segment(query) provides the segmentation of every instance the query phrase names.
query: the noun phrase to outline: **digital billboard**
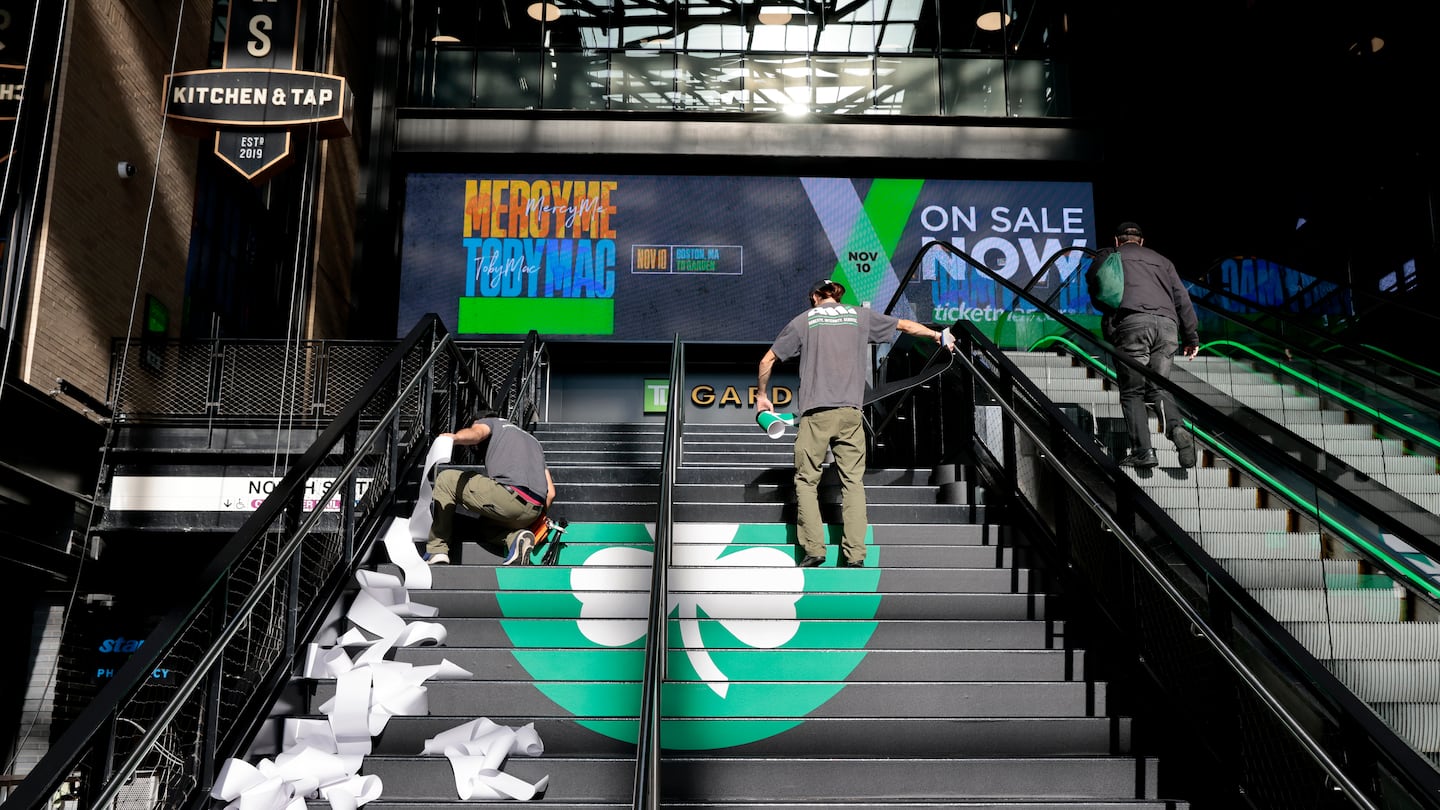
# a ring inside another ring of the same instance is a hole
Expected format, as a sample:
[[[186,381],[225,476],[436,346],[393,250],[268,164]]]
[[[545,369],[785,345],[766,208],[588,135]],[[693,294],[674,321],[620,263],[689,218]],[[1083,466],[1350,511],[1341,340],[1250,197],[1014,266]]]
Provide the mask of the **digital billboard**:
[[[1091,184],[1078,182],[806,177],[589,175],[415,173],[407,178],[398,331],[403,334],[422,316],[433,311],[462,338],[520,335],[535,330],[548,340],[585,339],[740,342],[769,342],[789,318],[808,306],[807,292],[818,280],[831,277],[848,287],[847,300],[883,309],[926,243],[945,241],[1021,285],[1061,248],[1096,244]],[[1003,288],[953,255],[931,249],[892,313],[927,323],[992,319],[1007,306]],[[1066,284],[1085,257],[1074,251],[1062,257],[1037,292],[1064,287],[1054,305],[1066,312],[1090,312],[1082,284]]]

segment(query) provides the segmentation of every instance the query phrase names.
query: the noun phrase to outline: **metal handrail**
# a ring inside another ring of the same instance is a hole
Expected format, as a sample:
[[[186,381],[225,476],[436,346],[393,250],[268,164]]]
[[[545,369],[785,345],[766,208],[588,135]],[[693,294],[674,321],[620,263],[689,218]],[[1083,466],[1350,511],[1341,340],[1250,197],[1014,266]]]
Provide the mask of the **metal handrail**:
[[[662,799],[660,782],[661,730],[662,717],[661,692],[666,675],[668,646],[668,572],[671,561],[674,524],[674,488],[683,453],[682,436],[685,397],[677,394],[684,390],[684,346],[677,332],[672,348],[670,386],[667,401],[665,434],[662,455],[649,606],[637,744],[637,756],[633,797],[633,810],[658,810]]]
[[[1145,547],[1116,515],[1063,460],[1065,454],[1055,451],[1049,439],[1033,429],[1018,414],[1005,392],[1000,390],[972,359],[977,354],[985,354],[987,361],[1005,369],[1012,385],[1019,385],[1051,426],[1057,426],[1076,448],[1083,450],[1098,464],[1109,458],[1078,434],[1073,424],[991,343],[971,324],[965,323],[960,334],[964,349],[958,353],[974,380],[978,380],[993,396],[990,401],[1011,417],[1010,423],[1025,433],[1041,452],[1037,456],[1069,485],[1071,489],[1118,540],[1132,558],[1230,668],[1281,721],[1340,789],[1358,806],[1372,810],[1377,807],[1301,721],[1272,693],[1264,680],[1231,647],[1209,621],[1174,584]],[[1219,565],[1207,565],[1206,574],[1230,600],[1232,607],[1252,623],[1275,634],[1279,625]],[[1337,681],[1332,685],[1343,693],[1349,692]]]
[[[505,418],[527,430],[533,429],[535,420],[534,410],[538,399],[538,377],[543,365],[544,345],[536,331],[532,329],[527,335],[518,354],[513,362],[511,371],[502,389],[506,394]]]
[[[267,688],[253,689],[252,698],[269,694],[282,683],[303,640],[325,616],[327,604],[340,592],[351,568],[364,557],[396,495],[373,485],[364,497],[368,510],[359,524],[354,517],[359,504],[351,476],[386,431],[374,430],[361,441],[360,420],[372,403],[391,401],[379,424],[390,426],[391,473],[412,469],[425,451],[424,439],[434,432],[433,379],[441,355],[450,358],[449,374],[458,375],[464,363],[436,315],[423,319],[386,359],[336,420],[330,424],[196,580],[203,585],[180,607],[170,612],[5,802],[8,808],[46,808],[55,789],[90,755],[106,757],[98,776],[101,786],[85,807],[106,807],[151,751],[157,739],[200,688],[215,688],[220,672],[211,670],[225,655],[227,643],[252,621],[252,610],[272,581],[294,580],[308,531],[315,526],[330,499],[341,491],[343,547],[333,567],[322,571],[310,603],[301,603],[291,588],[286,616],[290,618],[284,651],[258,671],[241,673]],[[114,751],[116,728],[122,710],[149,679],[151,672],[224,592],[253,549],[273,542],[276,529],[283,533],[286,525],[296,526],[264,565],[264,575],[247,578],[252,588],[240,605],[228,605],[223,626],[198,632],[207,643],[184,682],[152,718],[150,727],[126,751]],[[207,788],[225,748],[241,745],[235,727],[196,729],[204,747],[193,766],[198,768],[191,791]],[[343,471],[309,513],[301,517],[307,484],[343,446],[348,459]],[[475,380],[452,376],[448,390],[438,395],[460,396],[462,384],[473,394]],[[409,380],[401,380],[404,362],[419,351],[424,359]],[[189,796],[171,796],[171,808],[185,806]],[[203,712],[197,723],[219,723],[211,711]],[[245,717],[241,722],[259,723],[260,717]],[[219,697],[213,694],[206,701],[215,704]]]
[[[1045,302],[1026,292],[1023,288],[947,242],[936,241],[927,244],[912,263],[896,295],[901,295],[921,260],[930,250],[942,250],[964,261],[1067,330],[1086,345],[1087,351],[1102,353],[1114,363],[1122,363],[1157,386],[1168,391],[1185,412],[1198,415],[1201,423],[1223,429],[1232,436],[1247,433],[1246,427],[1184,389],[1121,352]],[[1282,470],[1305,481],[1307,485],[1327,495],[1430,558],[1440,560],[1440,543],[1422,534],[1390,512],[1364,499],[1351,489],[1339,485],[1288,455],[1259,444],[1254,452],[1264,453],[1271,470]],[[1396,561],[1384,556],[1377,556],[1362,547],[1358,551],[1386,571],[1406,580],[1415,581],[1419,573],[1408,559]],[[1419,593],[1434,602],[1431,585],[1421,585]]]
[[[1109,356],[1113,362],[1125,364],[1175,396],[1189,413],[1199,415],[1202,422],[1220,427],[1232,438],[1247,433],[1244,426],[1109,345],[1075,322],[952,245],[940,241],[929,243],[912,264],[912,271],[927,251],[937,248],[958,257],[1028,303],[1098,351]],[[1371,508],[1371,504],[1267,444],[1257,443],[1254,451],[1263,455],[1269,464],[1303,480],[1312,487],[1376,523],[1387,532],[1432,558],[1440,558],[1440,546],[1388,513]],[[1395,762],[1418,756],[1413,749],[1374,717],[1367,706],[1327,671],[1284,630],[1274,626],[1269,632],[1269,643],[1281,649],[1300,651],[1301,665],[1314,684],[1328,684],[1332,699],[1342,703],[1355,721],[1383,738],[1383,747]],[[1420,585],[1412,562],[1403,558],[1396,560],[1362,546],[1354,550],[1387,573],[1418,584],[1408,592],[1434,605],[1438,603],[1430,584]],[[1106,454],[1103,462],[1115,481],[1129,481]],[[1222,578],[1229,575],[1211,560],[1194,564],[1215,569]],[[952,332],[970,330],[979,335],[973,324],[964,323],[951,327]],[[1149,502],[1137,488],[1130,499],[1133,503]],[[1419,765],[1405,769],[1406,773],[1419,780]],[[1190,540],[1166,515],[1161,521],[1170,523],[1176,533]],[[895,295],[900,296],[914,272],[908,274]],[[1099,454],[1099,445],[1086,450]],[[1241,601],[1252,598],[1242,592]],[[1197,554],[1196,561],[1205,557]]]

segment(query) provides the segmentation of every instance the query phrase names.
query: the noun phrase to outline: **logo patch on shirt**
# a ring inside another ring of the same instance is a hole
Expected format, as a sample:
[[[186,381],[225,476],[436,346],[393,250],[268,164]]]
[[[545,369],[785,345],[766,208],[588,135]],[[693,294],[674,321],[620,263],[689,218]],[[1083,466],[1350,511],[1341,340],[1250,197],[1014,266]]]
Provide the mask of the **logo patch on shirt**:
[[[807,328],[813,328],[825,326],[843,326],[847,325],[858,326],[858,313],[855,307],[841,305],[837,306],[815,307],[808,313]]]

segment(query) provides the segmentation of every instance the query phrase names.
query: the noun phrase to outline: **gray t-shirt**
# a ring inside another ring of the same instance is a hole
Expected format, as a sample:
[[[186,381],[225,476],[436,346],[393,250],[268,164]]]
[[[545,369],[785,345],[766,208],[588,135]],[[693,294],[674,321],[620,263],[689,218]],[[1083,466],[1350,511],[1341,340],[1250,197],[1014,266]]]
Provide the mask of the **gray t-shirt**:
[[[545,459],[542,446],[536,438],[525,430],[505,419],[497,417],[490,417],[475,422],[487,426],[491,433],[486,442],[485,463],[486,475],[503,484],[522,487],[543,502],[548,490]]]
[[[869,368],[867,347],[873,343],[887,343],[894,339],[900,319],[867,308],[844,304],[819,306],[802,313],[788,323],[774,341],[771,350],[781,362],[799,356],[800,391],[797,396],[797,411],[801,414],[817,408],[834,407],[862,407]]]

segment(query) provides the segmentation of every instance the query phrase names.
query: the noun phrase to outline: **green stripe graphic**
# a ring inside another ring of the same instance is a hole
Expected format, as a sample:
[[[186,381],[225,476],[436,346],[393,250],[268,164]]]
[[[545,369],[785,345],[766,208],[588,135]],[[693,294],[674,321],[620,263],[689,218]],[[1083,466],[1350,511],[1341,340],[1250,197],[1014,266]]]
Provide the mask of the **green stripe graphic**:
[[[850,237],[839,259],[835,273],[842,276],[850,251],[877,252],[881,254],[871,272],[847,278],[847,301],[855,303],[874,299],[884,280],[892,257],[922,189],[924,180],[878,179],[872,183],[863,205],[868,228],[862,223],[851,229]]]
[[[614,333],[614,299],[514,298],[497,298],[463,297],[458,300],[457,332],[463,334],[525,334],[532,330],[549,335],[610,335]]]

